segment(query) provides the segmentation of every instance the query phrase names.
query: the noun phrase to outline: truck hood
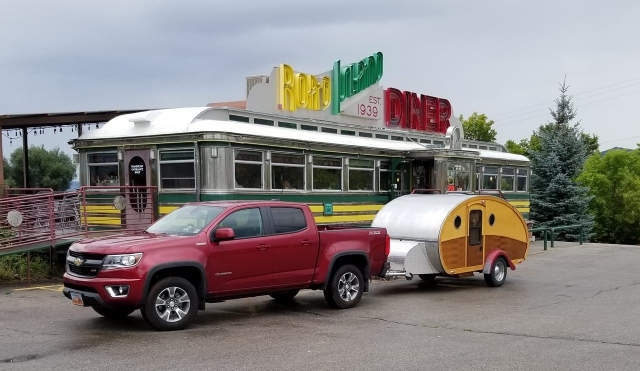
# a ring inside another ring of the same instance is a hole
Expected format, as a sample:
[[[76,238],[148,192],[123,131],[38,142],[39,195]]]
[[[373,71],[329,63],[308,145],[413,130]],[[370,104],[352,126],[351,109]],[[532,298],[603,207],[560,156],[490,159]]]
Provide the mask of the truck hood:
[[[112,235],[108,236],[85,239],[78,241],[71,245],[70,250],[83,253],[92,254],[120,254],[125,253],[143,252],[149,248],[158,247],[162,245],[170,244],[174,241],[191,237],[156,234],[150,234],[146,233],[143,234]]]

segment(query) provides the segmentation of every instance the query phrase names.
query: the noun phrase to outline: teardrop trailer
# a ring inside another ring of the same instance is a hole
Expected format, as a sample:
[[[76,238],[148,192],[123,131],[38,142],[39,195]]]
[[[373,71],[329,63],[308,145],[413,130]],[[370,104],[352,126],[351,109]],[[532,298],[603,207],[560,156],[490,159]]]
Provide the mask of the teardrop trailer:
[[[390,269],[384,276],[404,276],[409,280],[416,275],[424,280],[433,280],[436,276],[457,277],[471,276],[476,272],[484,274],[485,283],[492,288],[502,286],[506,279],[508,268],[515,271],[515,265],[525,261],[529,246],[528,227],[520,212],[512,205],[502,198],[493,195],[468,193],[422,194],[414,193],[391,200],[377,214],[370,226],[386,228],[391,240],[389,257]]]

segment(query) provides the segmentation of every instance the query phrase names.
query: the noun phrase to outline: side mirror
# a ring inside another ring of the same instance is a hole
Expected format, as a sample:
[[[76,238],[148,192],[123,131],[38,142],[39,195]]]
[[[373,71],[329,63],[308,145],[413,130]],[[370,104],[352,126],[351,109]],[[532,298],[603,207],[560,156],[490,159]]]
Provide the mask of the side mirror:
[[[216,229],[211,239],[213,243],[214,242],[220,241],[233,240],[235,237],[235,233],[233,229],[231,228],[218,228],[220,229]]]

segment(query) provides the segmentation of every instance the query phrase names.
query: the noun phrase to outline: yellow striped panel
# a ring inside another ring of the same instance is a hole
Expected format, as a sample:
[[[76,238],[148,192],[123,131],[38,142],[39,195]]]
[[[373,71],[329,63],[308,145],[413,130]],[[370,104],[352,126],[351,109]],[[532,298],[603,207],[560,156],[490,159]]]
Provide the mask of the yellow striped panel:
[[[509,201],[509,203],[516,207],[518,211],[522,213],[526,213],[530,212],[530,200],[511,200],[513,201]]]
[[[85,210],[87,215],[86,223],[90,225],[121,225],[121,218],[120,220],[121,211],[117,210],[113,205],[87,205],[86,208],[81,205],[80,212],[80,221],[83,225],[85,222]]]

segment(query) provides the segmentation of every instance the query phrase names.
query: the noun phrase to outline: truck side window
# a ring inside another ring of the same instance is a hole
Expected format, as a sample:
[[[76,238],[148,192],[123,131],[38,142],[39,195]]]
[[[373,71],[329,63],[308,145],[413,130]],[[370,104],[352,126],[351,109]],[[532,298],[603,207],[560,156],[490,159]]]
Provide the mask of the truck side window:
[[[236,238],[244,238],[260,236],[264,235],[263,226],[260,210],[257,208],[250,208],[237,211],[229,215],[219,224],[219,228],[233,228]]]
[[[469,245],[477,245],[481,244],[482,240],[481,236],[482,236],[482,210],[471,210],[469,216]]]
[[[296,231],[301,231],[307,228],[307,224],[302,209],[290,207],[272,207],[271,212],[273,217],[275,230],[275,234],[298,232]]]

